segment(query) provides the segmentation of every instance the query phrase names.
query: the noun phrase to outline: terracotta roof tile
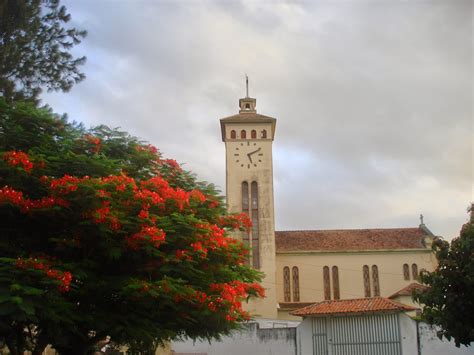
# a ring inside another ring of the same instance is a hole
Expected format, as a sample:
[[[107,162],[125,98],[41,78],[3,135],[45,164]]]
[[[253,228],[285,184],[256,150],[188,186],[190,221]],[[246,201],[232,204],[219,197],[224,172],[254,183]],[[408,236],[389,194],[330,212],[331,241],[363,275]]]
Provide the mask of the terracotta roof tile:
[[[389,297],[390,299],[393,298],[400,296],[411,296],[415,290],[418,291],[424,291],[428,289],[428,286],[427,286],[414,282],[403,288],[390,296]]]
[[[372,298],[351,299],[341,300],[332,300],[316,303],[289,313],[296,316],[320,316],[337,315],[352,314],[394,312],[412,311],[418,309],[411,306],[401,304],[386,298],[378,297]]]
[[[393,229],[371,229],[325,230],[282,231],[275,231],[276,252],[305,251],[345,251],[366,250],[389,249],[408,249],[425,248],[423,239],[430,235],[421,228],[395,228]]]

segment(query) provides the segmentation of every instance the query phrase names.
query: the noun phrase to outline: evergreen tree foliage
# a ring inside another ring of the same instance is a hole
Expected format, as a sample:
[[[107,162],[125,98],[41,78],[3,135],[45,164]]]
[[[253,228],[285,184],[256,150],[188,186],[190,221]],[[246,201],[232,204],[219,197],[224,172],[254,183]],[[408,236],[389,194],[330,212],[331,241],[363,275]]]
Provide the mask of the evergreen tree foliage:
[[[0,95],[5,97],[8,101],[22,99],[37,99],[42,87],[52,90],[68,91],[73,85],[84,79],[84,74],[79,71],[79,66],[85,62],[85,57],[74,58],[69,51],[74,45],[78,44],[85,35],[85,31],[63,27],[71,19],[65,7],[60,5],[58,0],[0,0]]]
[[[250,316],[242,309],[242,302],[249,297],[263,297],[263,290],[258,283],[261,275],[246,265],[247,251],[240,242],[228,236],[230,230],[250,228],[250,223],[246,215],[227,215],[224,206],[213,185],[198,180],[173,160],[164,159],[156,149],[121,131],[103,126],[87,129],[27,103],[9,104],[0,97],[0,342],[5,342],[14,355],[28,349],[39,355],[48,343],[62,354],[85,354],[109,334],[115,343],[128,345],[132,352],[152,349],[162,341],[184,336],[195,338],[211,338],[226,334]]]
[[[429,286],[429,290],[414,295],[415,300],[424,305],[422,319],[429,323],[440,327],[438,334],[440,338],[445,337],[449,340],[453,339],[458,347],[462,344],[468,346],[474,341],[474,217],[462,227],[459,237],[452,240],[451,245],[446,241],[439,239],[435,240],[434,247],[438,261],[438,268],[433,272],[422,272],[421,277],[421,282]],[[474,205],[471,209],[471,216],[474,216]]]

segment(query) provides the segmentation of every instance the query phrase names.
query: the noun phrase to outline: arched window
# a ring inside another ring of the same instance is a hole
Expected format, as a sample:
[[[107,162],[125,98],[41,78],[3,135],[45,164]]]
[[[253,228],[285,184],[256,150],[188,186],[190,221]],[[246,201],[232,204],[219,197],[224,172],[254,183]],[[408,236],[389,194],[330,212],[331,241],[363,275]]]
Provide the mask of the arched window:
[[[257,137],[257,135],[256,130],[252,130],[251,133],[251,137],[252,139],[256,139]]]
[[[366,265],[364,265],[363,268],[363,275],[364,289],[364,293],[365,297],[371,297],[370,282],[369,267]]]
[[[378,269],[377,265],[373,265],[372,268],[372,272],[373,290],[373,295],[376,296],[380,296],[380,291],[379,278]]]
[[[300,301],[299,286],[299,272],[298,267],[294,266],[292,269],[292,273],[293,289],[293,300],[294,302],[298,302]]]
[[[242,212],[247,214],[248,216],[249,214],[249,189],[248,182],[243,182],[242,185]],[[249,233],[247,232],[243,232],[243,241],[244,245],[249,246]],[[249,259],[247,256],[247,263],[249,263]]]
[[[230,138],[232,139],[236,139],[236,131],[235,130],[231,130],[230,134]]]
[[[261,138],[266,139],[267,137],[267,132],[265,129],[261,131]]]
[[[325,300],[329,300],[331,299],[330,286],[330,279],[329,268],[328,266],[324,266],[323,269],[323,274],[324,292],[324,298]]]
[[[283,270],[283,277],[284,297],[284,301],[287,302],[291,302],[290,285],[290,271],[289,267],[284,267]]]
[[[415,281],[417,279],[419,275],[418,272],[418,268],[417,264],[412,264],[412,276]]]
[[[258,187],[257,182],[253,181],[251,185],[251,210],[252,232],[252,253],[253,267],[257,269],[261,268],[260,267],[259,248],[259,222],[258,213],[259,215],[258,206]]]
[[[250,104],[248,103],[245,104],[245,109],[250,109]]]
[[[338,300],[336,299],[340,299],[339,279],[338,274],[338,268],[337,266],[333,266],[332,269],[332,273],[333,291],[333,299]]]
[[[246,139],[246,131],[245,130],[241,130],[240,137],[242,139]]]
[[[403,274],[404,280],[410,280],[409,266],[408,264],[404,264],[403,267]]]

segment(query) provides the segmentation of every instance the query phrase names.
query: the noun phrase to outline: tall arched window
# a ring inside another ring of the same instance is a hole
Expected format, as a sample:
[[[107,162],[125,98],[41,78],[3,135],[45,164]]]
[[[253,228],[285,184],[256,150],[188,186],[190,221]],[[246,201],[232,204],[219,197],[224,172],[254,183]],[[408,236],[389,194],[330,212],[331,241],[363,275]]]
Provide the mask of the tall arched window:
[[[235,130],[231,130],[230,134],[230,138],[232,139],[236,139],[236,131]]]
[[[378,269],[377,265],[373,265],[372,268],[372,272],[373,290],[373,295],[376,296],[380,296],[380,291],[379,278]]]
[[[283,277],[284,297],[284,301],[287,302],[291,302],[290,285],[290,270],[287,266],[283,268]]]
[[[408,264],[404,264],[403,267],[403,274],[404,280],[410,280],[409,264],[408,266]]]
[[[415,281],[417,279],[419,275],[418,272],[418,268],[417,264],[412,264],[412,276]]]
[[[332,273],[333,291],[333,299],[340,299],[339,279],[338,272],[338,268],[337,266],[333,266],[332,269]]]
[[[329,300],[331,299],[330,284],[330,277],[329,268],[328,266],[324,266],[323,269],[323,275],[324,293],[324,298],[325,300]]]
[[[242,212],[247,214],[248,216],[249,214],[249,189],[248,182],[243,182],[242,185]],[[243,232],[243,241],[245,246],[249,247],[249,233],[247,232]],[[247,263],[249,263],[249,259],[247,256]]]
[[[260,267],[259,246],[259,222],[258,213],[259,215],[258,206],[258,187],[257,182],[253,181],[251,185],[251,210],[252,232],[252,253],[253,267],[257,269],[261,268]]]
[[[257,138],[257,134],[256,130],[252,130],[251,133],[251,137],[252,139],[256,139]]]
[[[298,267],[294,266],[292,269],[292,273],[293,289],[293,300],[294,302],[298,302],[300,301],[299,286],[299,272]]]
[[[246,139],[246,131],[245,130],[241,130],[240,137],[242,139]]]
[[[364,289],[364,293],[365,297],[371,297],[370,282],[369,267],[366,265],[364,265],[363,268],[363,275]]]
[[[263,138],[263,139],[267,138],[267,132],[265,129],[261,131],[261,138]]]

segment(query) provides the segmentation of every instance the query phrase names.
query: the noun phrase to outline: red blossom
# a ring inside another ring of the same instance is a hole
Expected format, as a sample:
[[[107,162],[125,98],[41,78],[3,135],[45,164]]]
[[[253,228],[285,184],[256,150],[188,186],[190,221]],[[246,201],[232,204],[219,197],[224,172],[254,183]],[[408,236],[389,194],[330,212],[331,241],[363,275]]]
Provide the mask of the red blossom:
[[[88,134],[87,133],[84,137],[87,142],[93,146],[91,150],[92,150],[92,152],[96,153],[100,152],[101,148],[101,139],[92,135]]]
[[[21,269],[32,269],[44,271],[44,273],[48,278],[59,281],[58,290],[61,292],[68,292],[70,289],[70,284],[73,278],[72,274],[68,271],[63,271],[51,268],[51,262],[47,260],[43,260],[34,258],[30,258],[26,259],[18,258],[15,265]]]
[[[161,229],[155,226],[151,226],[143,225],[140,232],[136,233],[127,239],[127,243],[131,250],[138,250],[140,245],[145,242],[151,243],[154,247],[158,248],[165,240],[166,236],[165,232]]]
[[[11,166],[18,166],[22,167],[25,172],[29,174],[33,168],[33,164],[30,160],[29,156],[25,153],[20,151],[8,151],[3,153],[3,160],[8,164]]]

